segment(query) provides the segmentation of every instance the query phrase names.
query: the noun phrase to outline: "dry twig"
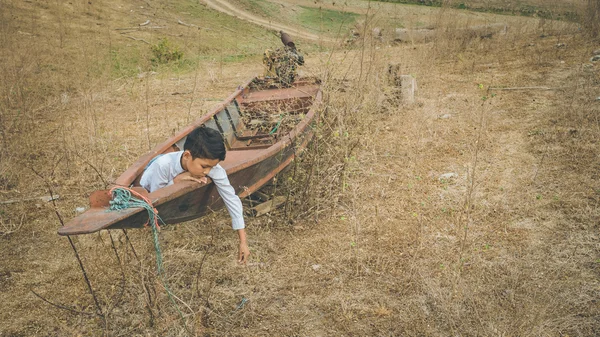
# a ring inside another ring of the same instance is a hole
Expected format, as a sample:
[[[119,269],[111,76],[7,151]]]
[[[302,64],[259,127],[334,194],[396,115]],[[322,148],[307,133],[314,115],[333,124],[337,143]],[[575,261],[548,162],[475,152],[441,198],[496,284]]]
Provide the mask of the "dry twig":
[[[151,44],[147,41],[146,40],[133,37],[129,36],[125,36],[125,37],[136,41],[140,41],[150,45]]]
[[[89,315],[90,316],[97,315],[99,314],[95,313],[86,312],[74,309],[64,305],[54,303],[45,298],[37,293],[32,289],[29,290],[34,294],[34,295],[42,300],[47,303],[57,308],[64,310],[70,311],[77,314]]]

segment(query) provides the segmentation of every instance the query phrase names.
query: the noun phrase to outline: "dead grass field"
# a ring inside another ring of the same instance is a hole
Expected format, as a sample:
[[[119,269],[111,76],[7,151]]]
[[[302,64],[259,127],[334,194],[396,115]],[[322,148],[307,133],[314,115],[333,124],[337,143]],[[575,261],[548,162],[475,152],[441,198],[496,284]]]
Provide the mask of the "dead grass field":
[[[162,229],[160,240],[166,267],[166,283],[176,296],[174,306],[155,274],[155,254],[149,230],[115,231],[72,237],[103,315],[99,315],[68,240],[56,234],[60,216],[69,220],[86,203],[88,194],[114,180],[143,151],[167,137],[234,90],[240,83],[262,71],[258,56],[227,64],[221,50],[188,69],[160,67],[154,75],[143,68],[144,56],[134,76],[110,77],[104,68],[91,70],[116,35],[93,27],[96,22],[60,23],[51,15],[30,16],[14,3],[2,3],[2,92],[0,122],[0,290],[0,336],[188,336],[596,336],[600,334],[600,146],[600,63],[588,61],[600,43],[584,35],[577,24],[527,18],[496,17],[501,22],[511,20],[508,34],[485,39],[459,34],[443,34],[428,44],[390,46],[367,38],[351,48],[309,52],[303,74],[322,76],[328,107],[312,149],[290,171],[278,178],[278,192],[292,195],[287,210],[247,220],[252,257],[248,266],[236,265],[236,238],[225,212]],[[404,107],[394,98],[385,75],[389,63],[400,64],[401,73],[414,75],[418,82],[417,103]],[[430,20],[440,27],[454,25],[455,10],[431,9]],[[61,197],[53,204],[37,200],[9,203],[5,201],[48,195],[48,188]],[[39,23],[45,17],[66,33],[69,53],[60,48],[62,35]],[[77,36],[88,42],[75,54]],[[190,37],[186,50],[199,50]],[[22,29],[28,21],[38,32]],[[45,36],[45,42],[24,33]],[[66,310],[44,302],[35,293]],[[9,22],[19,16],[19,25]]]

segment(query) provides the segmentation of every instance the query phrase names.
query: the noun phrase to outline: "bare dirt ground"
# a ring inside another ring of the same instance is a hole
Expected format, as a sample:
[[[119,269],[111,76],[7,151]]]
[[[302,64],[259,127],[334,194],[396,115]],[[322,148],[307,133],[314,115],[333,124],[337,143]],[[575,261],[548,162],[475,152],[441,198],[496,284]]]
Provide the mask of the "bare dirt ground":
[[[315,154],[329,153],[341,161],[317,160],[308,200],[292,199],[292,209],[315,202],[320,208],[285,216],[281,210],[264,217],[247,219],[252,255],[249,266],[235,264],[236,240],[223,211],[206,218],[164,228],[160,236],[168,284],[176,297],[173,305],[155,274],[155,253],[148,230],[106,232],[73,238],[103,316],[95,314],[97,308],[68,241],[55,235],[59,223],[55,211],[67,220],[76,214],[75,208],[85,206],[88,193],[115,179],[142,152],[184,126],[248,78],[262,71],[258,60],[224,66],[207,60],[195,74],[141,73],[139,77],[93,82],[84,76],[81,90],[65,90],[65,95],[48,99],[25,129],[11,128],[16,144],[2,138],[22,166],[2,169],[2,201],[46,195],[49,186],[60,196],[55,205],[38,200],[0,204],[0,336],[58,335],[161,336],[209,335],[220,336],[476,336],[597,336],[600,332],[600,246],[598,234],[600,223],[600,125],[600,65],[589,61],[592,51],[600,48],[598,40],[585,39],[573,25],[533,20],[526,26],[513,26],[508,34],[487,39],[455,36],[425,44],[393,46],[367,40],[366,47],[309,55],[302,73],[324,77],[329,109]],[[385,74],[389,63],[400,64],[401,73],[414,75],[418,82],[417,102],[407,107],[394,98]],[[312,154],[308,153],[299,170],[310,170]],[[489,88],[527,88],[516,91]]]

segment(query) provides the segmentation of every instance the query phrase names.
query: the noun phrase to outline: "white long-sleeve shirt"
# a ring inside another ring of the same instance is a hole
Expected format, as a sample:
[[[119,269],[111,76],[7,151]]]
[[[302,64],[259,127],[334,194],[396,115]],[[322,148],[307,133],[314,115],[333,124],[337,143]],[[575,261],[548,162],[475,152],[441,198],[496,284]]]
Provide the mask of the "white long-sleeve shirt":
[[[150,192],[166,186],[172,185],[175,177],[185,171],[181,165],[181,157],[184,151],[171,152],[154,159],[146,169],[140,180],[140,185]],[[209,171],[208,175],[212,180],[217,188],[219,194],[223,200],[232,220],[232,228],[236,230],[245,228],[245,224],[243,216],[243,209],[241,201],[235,192],[229,181],[225,170],[218,164]]]

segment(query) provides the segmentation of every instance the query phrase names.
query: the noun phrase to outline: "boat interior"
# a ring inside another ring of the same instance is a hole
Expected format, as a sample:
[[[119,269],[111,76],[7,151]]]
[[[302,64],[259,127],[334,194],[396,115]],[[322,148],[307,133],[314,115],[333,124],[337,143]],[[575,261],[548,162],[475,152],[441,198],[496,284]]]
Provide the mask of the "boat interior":
[[[253,82],[245,88],[210,119],[204,123],[205,126],[219,131],[223,135],[228,152],[226,160],[220,165],[227,169],[235,164],[241,159],[250,157],[273,145],[292,130],[305,116],[312,106],[319,88],[318,82],[313,79],[308,79],[303,81],[297,81],[293,87],[285,88],[272,87],[267,83]],[[183,150],[186,136],[165,150],[162,154]],[[138,173],[133,181],[133,186],[138,186],[143,171]]]
[[[289,88],[277,88],[256,90],[255,88],[246,88],[226,106],[205,123],[205,126],[217,130],[223,135],[228,151],[253,150],[266,148],[277,142],[281,136],[290,132],[304,117],[309,111],[318,90],[318,85],[310,85],[296,86]],[[185,138],[176,143],[173,150],[183,149]]]

